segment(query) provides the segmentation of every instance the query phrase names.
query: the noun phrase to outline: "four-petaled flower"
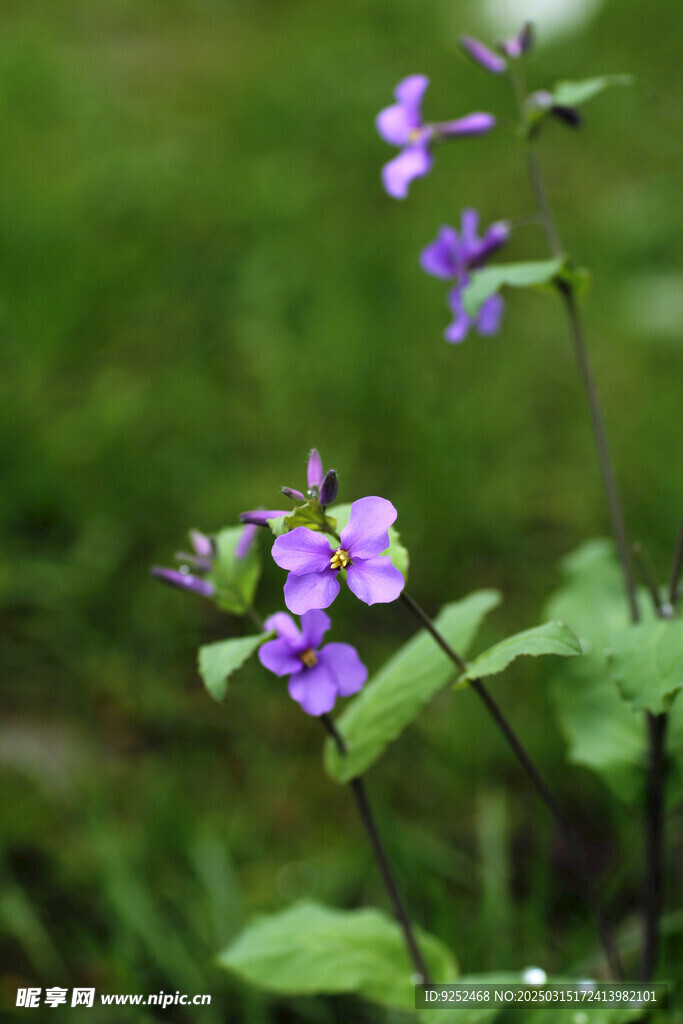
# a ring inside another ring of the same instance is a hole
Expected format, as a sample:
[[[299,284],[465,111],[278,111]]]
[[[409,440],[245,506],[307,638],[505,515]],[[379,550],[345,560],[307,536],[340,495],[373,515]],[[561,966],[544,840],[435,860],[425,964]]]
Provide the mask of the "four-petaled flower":
[[[453,344],[463,341],[472,325],[482,335],[495,334],[499,328],[504,306],[502,298],[497,295],[490,296],[482,305],[476,317],[470,317],[464,309],[462,292],[469,280],[470,271],[484,265],[490,256],[508,240],[510,233],[509,223],[502,221],[492,224],[482,238],[478,237],[478,215],[475,210],[467,209],[462,212],[460,234],[451,226],[443,226],[435,240],[423,250],[420,256],[420,263],[425,272],[442,279],[453,280],[457,283],[449,294],[449,304],[455,318],[444,334],[445,339]]]
[[[340,589],[338,574],[343,568],[346,572],[349,588],[361,600],[368,604],[391,602],[398,597],[404,586],[403,575],[392,564],[390,558],[381,554],[389,548],[388,529],[397,518],[396,508],[387,500],[373,495],[352,502],[349,522],[341,531],[339,543],[333,548],[324,534],[300,527],[277,538],[272,549],[273,560],[282,568],[290,571],[284,587],[285,602],[290,611],[300,615],[310,609],[326,608],[333,602]]]
[[[354,647],[344,643],[330,643],[321,648],[324,633],[331,627],[330,619],[324,611],[310,610],[301,616],[301,630],[299,630],[291,616],[283,612],[276,613],[267,619],[264,625],[266,630],[275,630],[278,638],[267,642],[260,647],[258,656],[264,667],[279,676],[290,675],[288,687],[290,695],[308,714],[317,716],[331,711],[338,696],[349,696],[359,691],[365,682],[368,674]]]
[[[488,132],[495,124],[495,118],[489,113],[475,112],[454,121],[431,124],[424,124],[421,109],[423,95],[430,81],[424,75],[412,75],[402,80],[395,89],[396,103],[382,110],[376,118],[376,127],[381,137],[387,142],[401,148],[401,153],[383,167],[382,178],[385,189],[390,196],[401,199],[406,198],[410,183],[413,179],[426,175],[431,169],[433,161],[431,146],[433,142],[460,136],[479,135]]]

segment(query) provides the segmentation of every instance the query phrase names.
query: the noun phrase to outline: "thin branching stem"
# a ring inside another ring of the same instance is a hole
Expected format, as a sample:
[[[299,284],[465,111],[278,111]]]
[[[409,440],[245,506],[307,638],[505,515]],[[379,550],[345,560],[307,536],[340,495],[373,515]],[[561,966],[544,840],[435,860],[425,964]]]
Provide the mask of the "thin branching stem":
[[[431,984],[429,972],[415,935],[411,921],[402,899],[374,820],[362,776],[351,779],[349,784],[355,801],[358,812],[370,842],[377,865],[395,914],[402,931],[407,949],[421,983]],[[319,715],[322,724],[342,755],[346,755],[346,743],[328,714]]]
[[[469,680],[469,685],[476,693],[498,726],[540,798],[549,810],[557,825],[565,846],[576,866],[577,873],[583,885],[587,900],[596,918],[600,938],[611,976],[623,979],[623,970],[618,952],[610,933],[595,885],[587,868],[581,843],[560,805],[526,749],[483,681],[475,678]],[[468,666],[466,661],[445,639],[427,614],[413,598],[404,591],[400,598],[455,665],[461,674],[467,672]]]
[[[601,402],[591,368],[584,336],[583,327],[574,290],[568,282],[562,281],[558,286],[568,320],[576,364],[588,401],[595,445],[622,572],[631,621],[635,624],[641,621],[624,516],[608,442]],[[666,731],[666,715],[655,716],[648,712],[646,716],[650,748],[646,804],[646,862],[643,898],[644,942],[641,973],[644,980],[650,980],[656,969],[662,903],[661,896],[663,881],[663,794],[665,783],[664,758],[664,742]],[[526,149],[527,167],[530,182],[542,220],[550,251],[555,256],[562,256],[563,248],[547,195],[533,140],[528,139]],[[520,116],[524,122],[525,85],[518,73],[513,72],[512,79]],[[678,570],[672,570],[674,597],[680,572],[680,562]],[[683,536],[679,543],[683,549]]]

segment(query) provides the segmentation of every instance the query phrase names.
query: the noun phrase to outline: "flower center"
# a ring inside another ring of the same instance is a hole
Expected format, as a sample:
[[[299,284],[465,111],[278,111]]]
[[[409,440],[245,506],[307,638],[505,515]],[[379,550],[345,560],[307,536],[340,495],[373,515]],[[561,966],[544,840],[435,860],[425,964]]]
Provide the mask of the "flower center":
[[[334,570],[339,570],[345,568],[349,564],[351,560],[348,552],[340,547],[333,554],[330,561],[330,567]]]
[[[317,661],[316,654],[312,648],[308,648],[298,656],[306,668],[311,668],[316,665]]]

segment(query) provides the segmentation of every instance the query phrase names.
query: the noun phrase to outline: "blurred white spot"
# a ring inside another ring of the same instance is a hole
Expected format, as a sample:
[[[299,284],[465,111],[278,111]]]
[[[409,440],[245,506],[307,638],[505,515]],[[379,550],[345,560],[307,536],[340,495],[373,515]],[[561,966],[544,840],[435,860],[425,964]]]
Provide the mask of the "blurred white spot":
[[[586,1013],[580,1012],[574,1015],[573,1024],[588,1024],[589,1019]]]
[[[534,985],[541,985],[546,983],[547,979],[547,974],[543,969],[536,967],[530,967],[523,972],[522,979],[525,984]]]
[[[493,37],[497,39],[516,33],[525,21],[532,21],[536,30],[536,42],[541,46],[550,39],[568,34],[584,27],[596,16],[604,0],[484,0],[483,6],[485,15],[491,27]]]

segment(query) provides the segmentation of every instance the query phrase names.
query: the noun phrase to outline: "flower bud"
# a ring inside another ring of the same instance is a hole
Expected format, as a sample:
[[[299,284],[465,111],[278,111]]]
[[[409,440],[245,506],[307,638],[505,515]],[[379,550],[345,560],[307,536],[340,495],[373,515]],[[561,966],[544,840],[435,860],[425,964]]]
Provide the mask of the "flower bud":
[[[192,592],[207,598],[213,597],[215,590],[214,585],[208,581],[186,572],[158,567],[153,567],[150,571],[153,577],[175,588]]]
[[[326,474],[321,484],[319,498],[320,504],[324,507],[334,502],[338,493],[338,478],[335,469],[330,469]]]
[[[239,559],[245,557],[251,549],[258,531],[258,526],[255,524],[246,524],[241,534],[235,549],[235,557]]]
[[[268,520],[290,515],[292,511],[282,510],[253,510],[241,513],[239,518],[242,523],[249,524],[253,524],[259,526],[268,526]]]
[[[185,552],[177,552],[174,556],[176,561],[200,573],[210,572],[213,563],[210,559],[201,557],[196,555],[192,555]]]
[[[307,469],[307,484],[309,489],[316,487],[320,487],[323,477],[323,468],[321,459],[317,449],[313,448],[310,454]]]
[[[464,35],[459,38],[460,46],[471,59],[480,66],[491,73],[500,74],[506,70],[507,64],[503,57],[499,56],[480,41],[470,36]]]
[[[282,487],[281,490],[284,495],[293,500],[298,501],[305,501],[306,499],[303,493],[294,488],[286,487]]]
[[[525,54],[531,47],[533,43],[534,35],[533,23],[527,21],[516,35],[502,42],[500,45],[501,50],[511,59],[517,59]]]
[[[194,529],[189,531],[189,536],[193,547],[197,555],[206,558],[212,558],[215,554],[215,549],[213,540],[209,537],[198,530]]]

